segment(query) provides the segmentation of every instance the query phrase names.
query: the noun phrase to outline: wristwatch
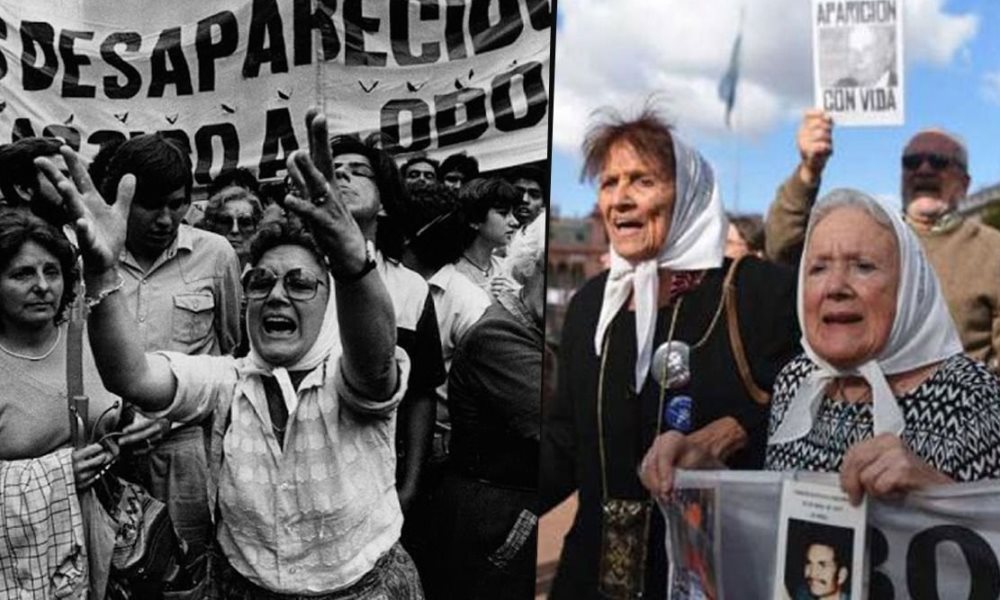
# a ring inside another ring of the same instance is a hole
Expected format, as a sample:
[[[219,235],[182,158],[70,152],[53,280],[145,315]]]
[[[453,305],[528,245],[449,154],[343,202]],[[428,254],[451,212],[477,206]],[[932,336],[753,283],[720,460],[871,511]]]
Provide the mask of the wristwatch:
[[[365,263],[361,270],[354,274],[345,276],[334,276],[335,281],[339,283],[352,283],[357,281],[365,276],[377,266],[376,259],[376,250],[373,241],[366,239],[365,246]]]

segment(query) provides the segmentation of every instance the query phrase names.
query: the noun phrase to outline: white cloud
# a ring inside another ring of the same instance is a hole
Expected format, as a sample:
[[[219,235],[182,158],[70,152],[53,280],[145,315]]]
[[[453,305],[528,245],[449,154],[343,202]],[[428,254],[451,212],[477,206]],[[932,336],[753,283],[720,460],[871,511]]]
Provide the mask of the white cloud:
[[[811,2],[802,0],[571,0],[561,3],[562,20],[557,40],[554,143],[557,149],[576,153],[591,111],[600,106],[633,107],[652,92],[661,93],[682,131],[698,136],[723,134],[724,105],[717,95],[717,84],[726,69],[738,26],[740,6],[746,5],[741,74],[733,125],[744,135],[756,136],[767,132],[783,119],[793,116],[812,102]],[[976,15],[948,13],[942,0],[899,0],[905,8],[907,62],[944,66],[960,59],[978,29],[979,19]]]

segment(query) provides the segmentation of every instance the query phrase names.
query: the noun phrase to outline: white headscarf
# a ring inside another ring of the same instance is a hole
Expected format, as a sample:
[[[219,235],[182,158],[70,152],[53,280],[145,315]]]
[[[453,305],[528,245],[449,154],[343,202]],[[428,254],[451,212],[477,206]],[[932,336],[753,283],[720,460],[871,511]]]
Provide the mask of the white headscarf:
[[[724,246],[728,224],[711,167],[702,156],[672,133],[676,191],[672,219],[667,237],[656,258],[633,264],[617,254],[612,246],[610,272],[605,286],[602,306],[594,340],[596,355],[601,354],[604,337],[614,317],[634,291],[636,313],[637,361],[635,367],[635,390],[641,391],[650,367],[659,293],[659,269],[684,270],[700,270],[720,267],[723,261]]]
[[[866,207],[885,216],[891,223],[900,253],[900,272],[896,303],[896,315],[886,345],[879,354],[853,369],[839,370],[818,356],[803,333],[801,343],[808,357],[819,367],[804,380],[793,398],[781,423],[769,440],[769,444],[787,443],[807,435],[812,428],[813,419],[829,382],[838,377],[859,376],[864,378],[872,389],[874,434],[888,433],[901,434],[905,425],[901,409],[886,379],[886,375],[898,374],[941,361],[963,351],[960,340],[941,292],[938,280],[916,237],[895,211],[884,209],[876,200],[857,190],[839,189],[831,192],[819,201],[813,209],[806,235],[805,249],[808,245],[819,215],[826,215],[842,206]],[[806,267],[804,254],[799,269],[797,308],[800,329],[805,332],[803,293]]]
[[[289,375],[289,371],[311,370],[321,365],[329,356],[340,348],[339,325],[337,319],[336,302],[334,296],[334,280],[328,275],[328,284],[329,294],[322,324],[318,336],[308,351],[293,364],[283,367],[271,365],[260,356],[251,337],[248,357],[254,367],[248,372],[274,376],[278,382],[289,417],[293,414],[298,402],[298,397]],[[247,315],[247,331],[250,332],[249,309]]]

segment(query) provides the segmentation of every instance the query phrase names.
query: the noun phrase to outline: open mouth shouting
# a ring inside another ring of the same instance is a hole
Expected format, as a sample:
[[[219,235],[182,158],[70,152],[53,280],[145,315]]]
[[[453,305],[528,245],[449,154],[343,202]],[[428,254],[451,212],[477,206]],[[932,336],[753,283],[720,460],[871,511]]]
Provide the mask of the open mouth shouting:
[[[262,315],[261,321],[261,329],[266,336],[276,339],[285,339],[294,337],[298,331],[298,323],[293,317],[282,314],[273,313]]]

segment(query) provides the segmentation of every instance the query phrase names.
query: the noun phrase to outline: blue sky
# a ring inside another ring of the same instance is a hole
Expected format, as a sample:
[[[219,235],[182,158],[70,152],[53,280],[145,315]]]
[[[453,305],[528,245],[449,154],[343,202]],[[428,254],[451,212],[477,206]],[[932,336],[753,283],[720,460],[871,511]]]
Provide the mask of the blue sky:
[[[577,181],[581,162],[577,148],[590,111],[599,106],[634,107],[652,92],[664,99],[680,133],[702,151],[715,168],[724,202],[731,211],[764,213],[779,184],[799,162],[794,139],[801,111],[812,104],[812,66],[808,0],[560,0],[557,40],[552,189],[552,203],[562,216],[583,215],[593,210],[595,195],[593,188]],[[962,136],[969,147],[971,190],[1000,182],[1000,3],[995,0],[910,0],[906,14],[906,121],[902,127],[835,128],[835,150],[824,175],[824,189],[849,185],[898,203],[899,157],[904,143],[914,132],[927,127],[944,127]],[[738,22],[739,5],[747,4],[742,71],[732,131],[724,128],[722,103],[715,96],[715,86],[725,70]]]

